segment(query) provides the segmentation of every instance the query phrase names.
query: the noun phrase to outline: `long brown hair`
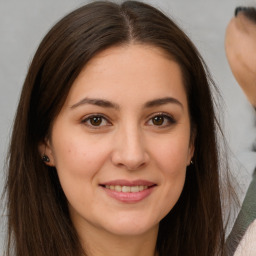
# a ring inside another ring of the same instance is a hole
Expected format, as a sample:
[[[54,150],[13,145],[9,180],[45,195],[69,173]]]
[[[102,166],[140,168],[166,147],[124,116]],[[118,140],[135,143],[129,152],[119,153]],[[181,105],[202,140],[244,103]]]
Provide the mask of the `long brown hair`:
[[[57,256],[83,255],[76,231],[70,219],[67,204],[67,200],[61,188],[55,168],[44,165],[38,151],[38,146],[51,132],[51,126],[63,105],[74,81],[87,62],[102,50],[114,45],[137,43],[151,45],[161,48],[173,59],[179,64],[182,70],[189,106],[192,128],[195,133],[195,151],[193,160],[194,164],[188,167],[186,179],[183,191],[177,204],[160,223],[159,233],[157,243],[157,250],[160,256],[170,255],[175,256],[204,256],[223,255],[223,245],[224,235],[219,185],[219,160],[216,133],[217,127],[211,90],[214,86],[206,67],[196,48],[189,39],[175,23],[158,10],[146,4],[134,1],[127,1],[119,5],[110,2],[98,1],[84,6],[72,12],[56,24],[45,37],[41,43],[34,57],[25,80],[18,107],[14,124],[8,159],[9,167],[6,185],[6,190],[8,217],[8,242],[6,255],[11,255],[12,249],[17,256]]]

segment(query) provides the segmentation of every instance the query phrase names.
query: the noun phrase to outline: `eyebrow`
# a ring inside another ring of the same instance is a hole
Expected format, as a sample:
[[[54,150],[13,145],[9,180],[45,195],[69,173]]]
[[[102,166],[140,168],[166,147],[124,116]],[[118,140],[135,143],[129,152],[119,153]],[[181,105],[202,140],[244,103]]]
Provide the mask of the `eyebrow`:
[[[147,102],[144,106],[146,107],[144,108],[148,108],[164,105],[170,103],[179,105],[183,110],[183,105],[180,101],[175,98],[171,97],[166,97],[164,98],[157,99]]]
[[[72,109],[76,108],[82,105],[88,104],[106,108],[112,108],[117,110],[121,109],[119,105],[104,99],[84,98],[70,107]],[[179,105],[183,110],[183,104],[178,100],[172,97],[164,97],[166,98],[161,98],[146,102],[144,105],[144,108],[150,108],[159,106],[171,103],[174,104]]]
[[[101,99],[85,98],[81,100],[75,104],[71,106],[71,109],[73,109],[79,106],[86,104],[94,105],[106,108],[110,108],[119,109],[119,106],[118,105],[107,100]]]

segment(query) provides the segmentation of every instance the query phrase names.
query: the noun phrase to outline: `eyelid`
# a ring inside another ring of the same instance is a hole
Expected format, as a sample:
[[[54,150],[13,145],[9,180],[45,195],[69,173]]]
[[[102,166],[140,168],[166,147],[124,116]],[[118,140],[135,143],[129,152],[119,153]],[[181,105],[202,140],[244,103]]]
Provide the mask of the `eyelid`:
[[[154,113],[148,116],[147,120],[146,124],[147,123],[153,119],[153,118],[157,116],[161,116],[165,118],[167,118],[170,123],[169,125],[162,125],[156,126],[158,125],[153,125],[153,124],[149,126],[155,126],[159,128],[162,128],[170,126],[178,122],[177,121],[173,116],[173,115],[170,114],[165,112],[156,112],[158,113]]]
[[[81,123],[92,129],[98,129],[108,126],[112,125],[112,123],[109,118],[104,115],[105,114],[99,113],[92,113],[94,114],[89,114],[83,117],[81,121]],[[106,121],[109,124],[105,125],[93,126],[93,125],[85,123],[88,121],[92,118],[95,117],[99,117]]]

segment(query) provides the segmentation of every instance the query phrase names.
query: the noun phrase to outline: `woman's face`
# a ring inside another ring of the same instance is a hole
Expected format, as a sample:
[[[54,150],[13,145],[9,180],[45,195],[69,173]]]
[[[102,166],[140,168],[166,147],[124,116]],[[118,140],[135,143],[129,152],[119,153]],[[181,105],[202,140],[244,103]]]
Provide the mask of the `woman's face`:
[[[89,62],[79,75],[72,86],[64,106],[54,122],[51,137],[46,146],[45,152],[50,158],[50,164],[56,167],[60,182],[68,201],[71,218],[79,234],[85,232],[102,231],[117,235],[136,235],[143,234],[152,230],[157,230],[159,221],[171,210],[177,201],[183,188],[187,166],[190,162],[194,149],[190,139],[190,123],[188,105],[181,72],[179,65],[166,56],[161,50],[150,46],[142,45],[131,45],[110,48],[100,53]]]

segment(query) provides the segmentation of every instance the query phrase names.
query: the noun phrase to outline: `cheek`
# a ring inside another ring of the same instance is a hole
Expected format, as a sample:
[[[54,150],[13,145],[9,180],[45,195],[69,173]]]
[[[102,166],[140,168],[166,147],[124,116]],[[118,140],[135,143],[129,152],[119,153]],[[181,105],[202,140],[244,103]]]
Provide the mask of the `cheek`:
[[[86,194],[90,195],[92,191],[90,189],[91,185],[93,185],[96,181],[94,178],[101,169],[105,162],[109,151],[107,145],[104,146],[104,143],[101,143],[101,147],[99,147],[98,143],[93,141],[88,138],[84,138],[81,135],[77,137],[75,136],[61,140],[55,141],[54,155],[56,164],[57,171],[62,188],[68,200],[73,206],[74,202],[76,205],[83,204],[84,196]],[[63,136],[59,136],[60,139]]]
[[[184,184],[186,172],[187,164],[187,160],[188,148],[186,147],[182,147],[181,145],[177,144],[178,145],[173,145],[174,147],[169,149],[169,150],[162,151],[161,157],[160,155],[158,156],[162,158],[160,162],[159,160],[159,164],[162,171],[162,173],[164,177],[164,181],[166,186],[167,196],[168,197],[170,196],[177,200],[182,190]]]
[[[153,148],[153,152],[152,154],[154,155],[159,168],[164,171],[167,175],[179,175],[179,173],[185,170],[186,170],[187,165],[190,158],[189,140],[189,136],[182,136],[176,135],[178,136],[172,136],[168,137],[168,136],[164,139],[163,139],[161,143],[155,144],[153,144],[158,146]]]
[[[107,158],[109,150],[108,146],[101,142],[101,147],[99,147],[98,143],[80,135],[79,137],[73,136],[65,139],[61,139],[55,140],[54,155],[58,176],[63,190],[69,202],[72,206],[76,208],[83,207],[84,203],[84,195],[92,195],[92,185],[97,181],[93,178],[99,173]],[[87,203],[91,203],[90,202],[89,198],[93,198],[89,196],[87,199]],[[63,136],[58,136],[60,138]]]
[[[171,210],[178,200],[182,191],[184,184],[186,175],[187,163],[189,156],[189,137],[185,138],[183,137],[175,136],[175,140],[173,137],[169,139],[164,140],[154,151],[155,158],[157,166],[157,170],[158,169],[162,171],[158,174],[162,176],[162,181],[163,189],[161,192],[161,200],[163,200],[161,205],[164,207],[163,210],[166,214]]]
[[[55,142],[54,152],[54,156],[56,164],[56,168],[60,171],[65,170],[73,173],[82,174],[90,172],[97,168],[97,166],[100,166],[107,156],[108,146],[103,144],[102,142],[99,148],[98,144],[88,138],[84,138],[81,136],[74,136],[69,139],[60,140]]]

